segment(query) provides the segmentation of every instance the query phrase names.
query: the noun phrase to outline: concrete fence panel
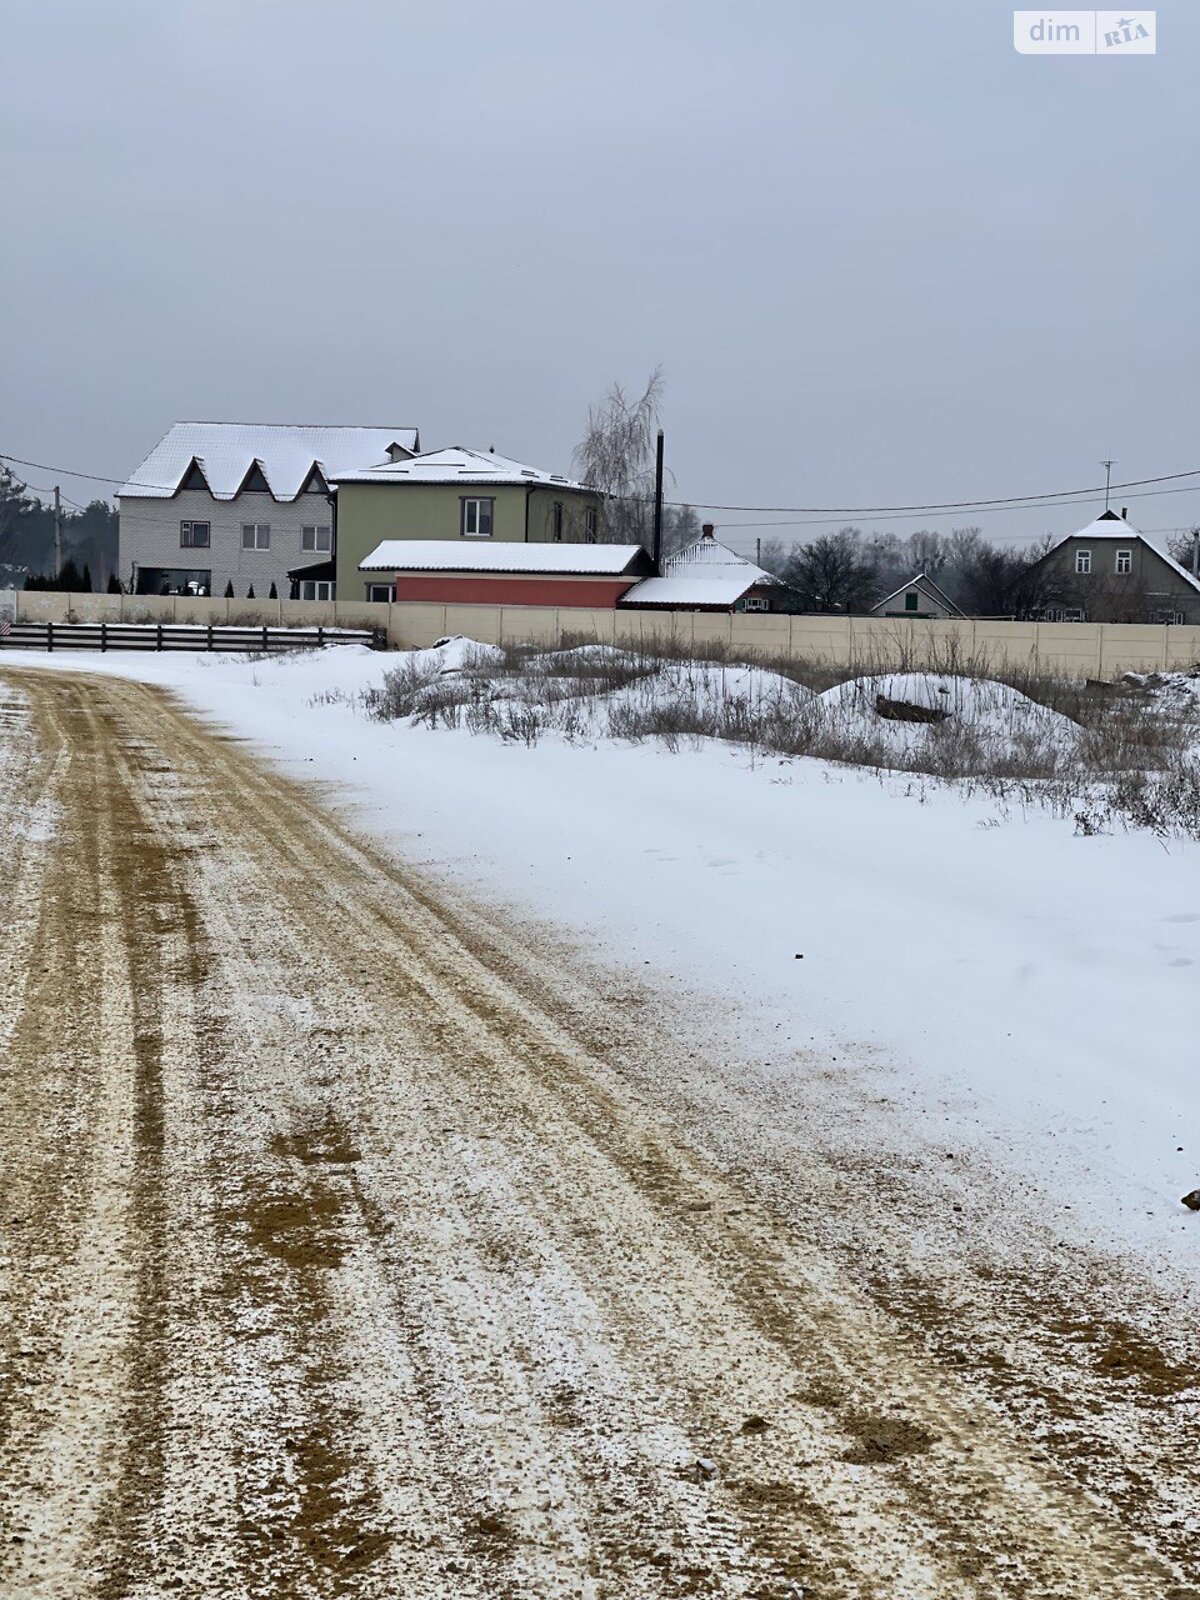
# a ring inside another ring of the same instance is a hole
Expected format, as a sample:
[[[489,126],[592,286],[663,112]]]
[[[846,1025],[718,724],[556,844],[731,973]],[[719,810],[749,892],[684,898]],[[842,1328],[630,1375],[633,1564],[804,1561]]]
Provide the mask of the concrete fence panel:
[[[839,667],[849,666],[851,645],[850,619],[843,617],[815,616],[794,616],[790,618],[790,654],[793,658],[816,661]]]
[[[1128,670],[1146,670],[1140,665],[1156,656],[1158,669],[1166,670],[1168,660],[1168,636],[1177,630],[1164,625],[1107,624],[1100,627],[1100,658],[1097,676],[1103,679],[1115,679]]]
[[[1037,660],[1040,671],[1060,671],[1068,676],[1078,678],[1094,678],[1099,676],[1101,661],[1101,624],[1052,623],[1037,623]]]
[[[203,625],[218,625],[227,623],[231,607],[237,610],[236,603],[227,602],[223,599],[175,597],[175,608],[173,621],[180,624]],[[268,615],[260,620],[270,625],[278,625],[278,616]],[[255,610],[254,623],[258,623],[260,619]],[[273,609],[276,603],[266,602],[267,606]]]
[[[445,635],[463,635],[487,644],[499,645],[501,641],[500,629],[501,619],[501,607],[489,605],[447,605],[443,606]]]
[[[355,629],[373,629],[388,630],[391,606],[389,602],[372,602],[364,601],[336,601],[333,608],[335,624],[340,627]],[[314,607],[313,615],[320,611],[324,603],[318,602],[298,602],[294,604]]]
[[[1168,670],[1185,670],[1200,662],[1200,627],[1193,626],[1165,627],[1167,637],[1164,655]],[[1143,670],[1135,667],[1131,670]]]
[[[531,607],[501,606],[485,609],[495,612],[497,637],[492,642],[508,645],[532,645],[554,648],[561,642],[564,631],[564,622],[570,618],[573,608]],[[469,627],[459,630],[469,633]]]
[[[976,619],[973,624],[973,648],[977,656],[999,668],[1015,670],[1033,670],[1038,664],[1038,625],[1031,622],[1016,622],[982,619]]]
[[[330,601],[298,601],[287,600],[280,602],[280,620],[284,626],[297,626],[310,627],[342,625],[337,617],[335,604]],[[386,614],[387,606],[381,608]]]

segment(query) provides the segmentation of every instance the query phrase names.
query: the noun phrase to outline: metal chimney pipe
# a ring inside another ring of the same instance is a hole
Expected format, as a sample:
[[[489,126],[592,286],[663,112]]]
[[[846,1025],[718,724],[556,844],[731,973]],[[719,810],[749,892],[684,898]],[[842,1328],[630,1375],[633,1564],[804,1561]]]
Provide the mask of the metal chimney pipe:
[[[660,427],[657,432],[655,494],[653,529],[653,548],[652,555],[654,570],[657,575],[662,575],[662,523],[663,501],[664,451],[664,431]]]

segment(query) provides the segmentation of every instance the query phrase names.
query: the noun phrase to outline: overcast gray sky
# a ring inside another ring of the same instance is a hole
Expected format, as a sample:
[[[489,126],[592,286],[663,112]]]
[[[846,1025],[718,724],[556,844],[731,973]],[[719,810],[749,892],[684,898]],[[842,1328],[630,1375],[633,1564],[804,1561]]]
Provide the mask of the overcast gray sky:
[[[1197,77],[1200,7],[1159,10],[1159,54],[1135,59],[1021,57],[1013,50],[1011,9],[976,0],[798,5],[792,0],[630,0],[407,4],[400,0],[41,0],[6,12],[0,132],[5,190],[0,268],[0,451],[116,477],[130,471],[175,418],[419,424],[424,444],[487,445],[554,470],[567,467],[590,402],[617,379],[634,388],[657,363],[665,368],[667,448],[680,499],[745,505],[830,506],[952,501],[1093,484],[1110,450],[1123,479],[1197,468]],[[1128,502],[1144,527],[1174,527],[1200,519],[1200,492]],[[969,517],[995,536],[1036,533],[1085,520],[1065,511]],[[930,521],[832,517],[904,532]],[[723,529],[772,517],[713,512]],[[63,477],[68,494],[85,500],[89,486]]]

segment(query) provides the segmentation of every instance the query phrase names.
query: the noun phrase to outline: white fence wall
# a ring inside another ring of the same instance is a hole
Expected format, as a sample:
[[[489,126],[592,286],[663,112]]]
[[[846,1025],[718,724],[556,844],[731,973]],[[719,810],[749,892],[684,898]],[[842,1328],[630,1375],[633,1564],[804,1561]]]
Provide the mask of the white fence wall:
[[[889,668],[931,664],[950,669],[956,661],[983,667],[1019,667],[1078,677],[1114,679],[1127,670],[1174,670],[1200,663],[1200,627],[1086,623],[1030,623],[966,619],[942,621],[895,618],[766,615],[421,603],[315,602],[21,592],[14,596],[18,620],[169,621],[315,626],[321,624],[384,630],[394,648],[424,647],[450,634],[464,634],[485,643],[559,645],[563,640],[636,641],[642,638],[669,639],[683,645],[714,645],[760,655],[824,661],[834,665]]]

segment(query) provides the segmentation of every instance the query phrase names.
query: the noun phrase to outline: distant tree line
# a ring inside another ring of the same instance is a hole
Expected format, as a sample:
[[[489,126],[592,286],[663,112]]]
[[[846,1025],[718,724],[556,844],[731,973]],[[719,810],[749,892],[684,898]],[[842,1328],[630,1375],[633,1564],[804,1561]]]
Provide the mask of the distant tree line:
[[[989,543],[978,527],[959,527],[945,534],[924,529],[905,537],[848,527],[791,547],[776,539],[762,541],[759,564],[783,579],[794,591],[797,609],[804,612],[863,613],[922,572],[964,611],[975,616],[1023,617],[1061,600],[1062,579],[1050,568],[1038,565],[1053,543],[1052,535],[1017,548]]]
[[[91,591],[94,576],[101,586],[113,587],[117,564],[117,511],[105,501],[97,499],[81,510],[63,506],[61,517],[62,573],[54,575],[54,508],[29,491],[8,467],[0,462],[0,587]]]

